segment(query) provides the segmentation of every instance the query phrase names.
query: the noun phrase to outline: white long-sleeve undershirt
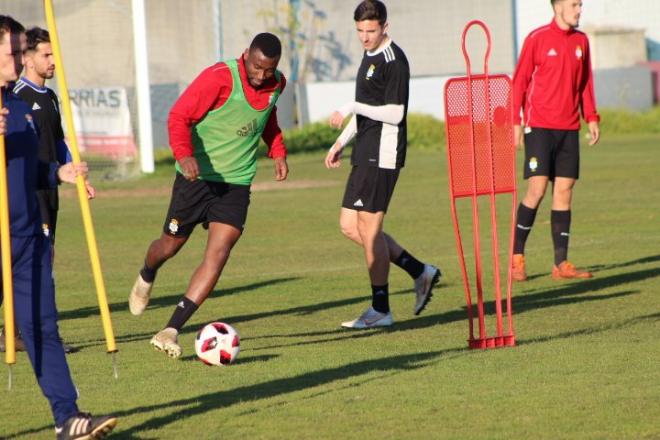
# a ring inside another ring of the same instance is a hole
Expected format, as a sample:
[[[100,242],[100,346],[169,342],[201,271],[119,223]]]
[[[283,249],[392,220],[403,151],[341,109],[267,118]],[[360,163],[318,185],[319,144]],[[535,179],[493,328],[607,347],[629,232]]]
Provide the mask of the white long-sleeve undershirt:
[[[404,114],[404,105],[400,104],[387,104],[379,106],[374,106],[357,102],[349,102],[336,111],[340,113],[345,117],[352,113],[361,115],[377,121],[395,125],[399,124],[403,120]]]
[[[342,148],[346,146],[353,138],[357,132],[357,119],[354,113],[349,122],[344,129],[336,141]]]

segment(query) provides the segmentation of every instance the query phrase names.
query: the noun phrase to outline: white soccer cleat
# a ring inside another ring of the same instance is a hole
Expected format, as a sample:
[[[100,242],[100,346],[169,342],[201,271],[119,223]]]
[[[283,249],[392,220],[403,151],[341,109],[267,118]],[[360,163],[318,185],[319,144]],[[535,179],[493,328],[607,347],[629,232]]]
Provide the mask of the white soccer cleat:
[[[128,297],[129,309],[132,314],[136,316],[140,315],[144,312],[148,305],[153,284],[153,282],[145,282],[139,274]]]
[[[167,327],[159,332],[151,339],[150,344],[157,350],[166,352],[168,356],[175,359],[181,356],[182,350],[177,340],[178,332],[175,328]]]
[[[414,314],[419,315],[424,309],[432,297],[432,290],[434,285],[438,283],[441,273],[439,269],[433,265],[425,264],[423,273],[414,281],[414,287],[416,294],[416,300],[414,308]]]
[[[393,324],[393,320],[391,312],[385,313],[381,313],[370,307],[358,318],[351,321],[344,322],[340,325],[345,328],[362,329],[390,326]]]

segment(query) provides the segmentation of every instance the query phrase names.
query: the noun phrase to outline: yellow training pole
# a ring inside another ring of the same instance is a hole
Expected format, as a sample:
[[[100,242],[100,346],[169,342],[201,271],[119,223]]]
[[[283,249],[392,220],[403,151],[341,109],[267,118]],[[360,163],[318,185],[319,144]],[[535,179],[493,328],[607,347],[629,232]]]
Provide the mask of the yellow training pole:
[[[104,283],[101,270],[98,250],[91,215],[84,178],[78,175],[76,183],[91,263],[106,341],[108,354],[117,352]],[[44,0],[45,13],[56,67],[56,75],[62,106],[62,110],[65,117],[70,151],[75,164],[80,163],[80,158],[70,101],[65,76],[52,4],[52,0]]]
[[[14,307],[13,298],[13,283],[11,253],[11,243],[9,217],[8,188],[7,181],[7,166],[4,135],[0,135],[0,241],[2,265],[2,278],[4,317],[5,336],[6,343],[5,362],[9,365],[16,363],[15,342]],[[2,108],[2,95],[0,92],[0,108]]]

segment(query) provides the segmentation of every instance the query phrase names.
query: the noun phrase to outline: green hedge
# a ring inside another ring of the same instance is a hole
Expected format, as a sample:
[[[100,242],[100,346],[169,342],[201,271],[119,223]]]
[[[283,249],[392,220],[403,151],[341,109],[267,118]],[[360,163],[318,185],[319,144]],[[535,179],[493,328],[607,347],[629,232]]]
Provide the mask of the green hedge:
[[[634,112],[626,110],[602,109],[600,129],[603,135],[656,134],[660,134],[660,107],[656,107],[646,112]],[[333,144],[340,132],[331,128],[325,123],[320,122],[307,125],[301,129],[295,129],[285,130],[284,136],[289,152],[293,154],[300,152],[315,151],[328,148]],[[412,148],[431,150],[436,149],[443,149],[446,142],[444,121],[439,120],[429,115],[412,113],[408,115],[408,145]],[[582,123],[582,128],[586,129],[586,124]]]
[[[656,107],[647,112],[633,112],[625,110],[602,109],[601,114],[601,130],[603,135],[652,134],[660,134],[660,107]],[[325,121],[308,124],[301,128],[284,130],[285,143],[290,154],[327,150],[333,145],[341,130],[332,129]],[[443,149],[445,144],[445,123],[429,115],[412,113],[408,115],[408,143],[410,147],[428,150]],[[158,161],[172,162],[171,154],[168,150],[157,156]],[[266,149],[265,145],[261,145],[262,151]],[[582,124],[583,130],[587,124]]]
[[[284,136],[288,151],[291,154],[329,149],[334,143],[341,131],[330,127],[326,122],[309,123],[300,129],[290,129],[284,131]],[[445,142],[444,122],[440,121],[432,116],[421,114],[408,114],[408,142],[411,147],[426,149],[435,149],[444,144]]]
[[[326,123],[317,122],[308,124],[299,129],[297,128],[284,130],[284,140],[289,154],[325,150],[329,149],[342,131],[331,127]]]
[[[599,110],[601,117],[600,127],[602,135],[617,134],[660,134],[660,107],[657,106],[646,112],[634,112],[627,110],[621,110],[607,109]]]
[[[445,123],[429,115],[412,113],[408,115],[408,145],[412,148],[429,149],[427,150],[438,149],[446,144],[445,132]]]

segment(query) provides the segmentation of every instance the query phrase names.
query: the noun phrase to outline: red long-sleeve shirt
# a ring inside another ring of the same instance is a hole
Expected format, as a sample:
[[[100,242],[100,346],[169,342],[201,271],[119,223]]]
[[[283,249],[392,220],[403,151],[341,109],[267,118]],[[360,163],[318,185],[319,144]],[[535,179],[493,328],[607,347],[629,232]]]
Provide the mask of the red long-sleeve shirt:
[[[587,122],[600,120],[596,108],[588,38],[584,33],[574,29],[562,30],[553,19],[550,24],[539,28],[530,33],[525,40],[513,79],[514,124],[521,124],[520,110],[523,109],[523,125],[532,127],[567,130],[574,130],[580,128],[580,113]]]
[[[232,92],[233,82],[231,71],[225,63],[219,62],[203,71],[187,88],[171,108],[168,119],[168,127],[170,147],[176,160],[193,155],[193,146],[191,138],[191,130],[194,125],[204,118],[207,113],[218,108],[227,101]],[[238,60],[238,67],[244,94],[249,104],[258,110],[269,105],[269,100],[273,91],[278,87],[277,79],[273,76],[256,89],[250,85],[242,56]],[[268,147],[268,157],[274,158],[281,157],[286,157],[287,153],[281,130],[277,121],[276,108],[273,108],[261,137]],[[286,84],[285,76],[280,75],[280,86],[282,91]]]

